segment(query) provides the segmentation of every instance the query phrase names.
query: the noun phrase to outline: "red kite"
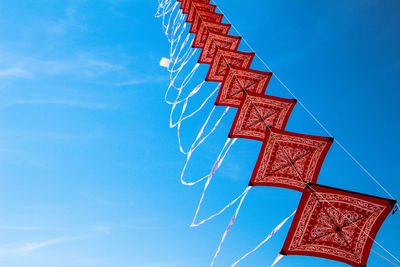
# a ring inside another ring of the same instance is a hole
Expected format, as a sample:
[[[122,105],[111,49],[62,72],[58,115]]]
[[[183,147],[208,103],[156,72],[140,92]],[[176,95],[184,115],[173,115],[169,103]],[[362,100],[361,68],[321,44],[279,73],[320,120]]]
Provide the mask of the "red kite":
[[[307,135],[279,130],[270,127],[266,133],[265,138],[254,170],[249,185],[258,186],[274,186],[303,191],[306,183],[317,181],[319,172],[325,157],[333,141],[333,138]]]
[[[243,93],[242,100],[237,113],[236,114],[229,136],[232,138],[245,138],[263,141],[268,130],[268,127],[273,127],[279,129],[284,129],[291,113],[297,101],[294,99],[290,99],[282,98],[261,94],[252,93],[247,91]]]
[[[203,3],[194,2],[191,6],[187,17],[186,22],[191,23],[194,21],[195,16],[199,15],[197,13],[197,12],[201,12],[200,13],[204,11],[211,12],[215,12],[216,8],[216,5],[209,4]]]
[[[213,60],[211,64],[205,80],[208,81],[222,82],[225,76],[228,72],[230,67],[235,66],[243,68],[249,68],[253,59],[255,54],[246,52],[236,51],[231,51],[223,48],[219,48],[216,52],[214,56]]]
[[[209,32],[220,34],[226,34],[229,32],[231,25],[229,24],[213,22],[208,22],[210,21],[203,20],[199,25],[192,47],[197,48],[203,48]],[[193,22],[192,27],[194,24]]]
[[[281,252],[282,255],[305,255],[325,258],[343,262],[355,266],[366,266],[369,254],[376,235],[383,222],[396,203],[396,201],[330,187],[313,184],[309,184],[304,191],[287,237]]]
[[[198,11],[194,16],[193,22],[191,25],[189,32],[192,33],[196,33],[199,31],[200,25],[204,22],[208,22],[221,23],[223,16],[223,14],[216,13],[212,12],[202,11]]]
[[[228,72],[223,81],[216,100],[215,105],[222,106],[239,107],[242,100],[243,92],[243,88],[248,92],[256,93],[260,94],[264,94],[267,86],[271,78],[272,74],[271,72],[265,72],[244,68],[240,68],[231,66],[228,71]]]
[[[241,37],[226,35],[222,34],[218,34],[210,32],[211,33],[208,33],[206,41],[204,46],[200,54],[199,58],[198,63],[209,64],[212,62],[214,55],[219,48],[223,48],[229,50],[236,51],[240,43],[241,39]]]

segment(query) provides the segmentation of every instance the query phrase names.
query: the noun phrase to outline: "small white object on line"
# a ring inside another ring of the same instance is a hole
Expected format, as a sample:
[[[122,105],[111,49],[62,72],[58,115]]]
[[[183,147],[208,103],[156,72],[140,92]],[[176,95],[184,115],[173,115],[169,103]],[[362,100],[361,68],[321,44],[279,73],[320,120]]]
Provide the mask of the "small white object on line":
[[[160,66],[167,68],[169,67],[171,61],[168,59],[163,57],[160,62]]]

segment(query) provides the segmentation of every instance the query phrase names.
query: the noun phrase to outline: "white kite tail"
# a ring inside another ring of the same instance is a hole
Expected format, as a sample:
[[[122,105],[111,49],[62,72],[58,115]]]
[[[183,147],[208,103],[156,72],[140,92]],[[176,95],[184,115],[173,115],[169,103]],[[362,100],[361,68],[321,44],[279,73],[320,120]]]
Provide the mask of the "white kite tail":
[[[257,250],[264,244],[280,230],[283,226],[296,212],[296,209],[292,214],[285,219],[278,225],[274,228],[270,234],[258,245],[252,250],[243,256],[233,264],[230,266],[233,267],[237,265],[237,264],[247,257],[253,253]],[[278,262],[274,263],[275,264]]]
[[[200,130],[195,140],[192,144],[190,149],[187,153],[186,156],[186,161],[181,173],[180,179],[182,184],[189,186],[191,186],[209,177],[209,174],[193,182],[186,182],[183,178],[184,174],[186,170],[187,166],[192,154],[198,146],[206,140],[215,130],[218,126],[229,109],[229,107],[227,107],[223,113],[214,125],[212,129],[201,139],[200,139],[202,136],[210,118],[211,118],[216,106],[214,106],[206,120],[204,124]],[[224,148],[228,145],[228,143],[227,145],[228,139],[224,146]],[[226,152],[224,156],[222,159],[226,157]]]
[[[248,186],[245,191],[234,214],[231,219],[228,226],[223,235],[217,250],[211,263],[210,266],[211,267],[213,266],[216,259],[219,253],[223,243],[226,237],[234,223],[237,217],[238,213],[245,198],[248,192],[252,187],[253,186]]]
[[[208,101],[214,94],[214,93],[218,91],[219,87],[218,85],[214,90],[204,101],[197,110],[193,111],[192,113],[183,117],[183,115],[186,109],[189,99],[186,100],[182,109],[180,117],[176,125],[177,125],[177,135],[180,152],[187,155],[190,151],[191,154],[200,144],[204,142],[209,135],[214,131],[219,124],[221,120],[225,115],[228,110],[228,109],[221,115],[217,122],[217,123],[209,133],[196,144],[196,143],[202,135],[204,131],[205,127],[208,123],[209,119],[215,109],[215,105],[214,107],[210,113],[204,125],[200,130],[195,140],[192,144],[189,150],[186,153],[182,146],[181,138],[180,133],[180,129],[183,121],[193,116],[197,113],[205,106]]]
[[[202,197],[197,208],[195,216],[191,225],[191,227],[197,227],[214,218],[222,213],[231,206],[235,203],[240,199],[241,199],[243,195],[247,193],[248,189],[247,187],[240,195],[228,204],[222,209],[218,212],[199,222],[200,223],[195,223],[201,204],[202,201],[204,196],[205,189],[204,189]]]
[[[187,182],[183,180],[183,177],[189,160],[192,152],[189,151],[187,155],[186,163],[185,164],[181,174],[181,181],[184,185],[191,186],[196,184],[200,182],[205,179],[211,180],[210,177],[216,172],[221,165],[231,147],[236,141],[238,139],[232,139],[228,138],[220,152],[214,164],[210,173],[203,177],[193,182]],[[204,187],[206,189],[208,185]]]
[[[284,256],[285,255],[279,254],[275,260],[270,267],[272,267],[276,265]]]

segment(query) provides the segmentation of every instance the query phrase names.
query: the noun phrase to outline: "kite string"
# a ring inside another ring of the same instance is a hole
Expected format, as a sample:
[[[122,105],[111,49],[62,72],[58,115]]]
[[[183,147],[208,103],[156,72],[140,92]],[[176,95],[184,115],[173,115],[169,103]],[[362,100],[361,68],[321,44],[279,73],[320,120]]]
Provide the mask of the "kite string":
[[[214,263],[216,258],[227,235],[234,222],[236,219],[237,214],[242,202],[245,195],[244,195],[239,205],[235,214],[232,218],[230,223],[224,234],[216,253],[211,264],[211,267]],[[261,118],[263,122],[267,125],[263,117],[249,95],[248,94],[240,80],[237,76],[236,73],[231,67],[229,63],[225,57],[223,53],[221,53],[224,60],[227,64],[228,68],[232,70],[234,75],[238,81],[240,86],[242,87],[242,89],[246,94],[246,95],[250,100],[252,104]],[[194,4],[194,8],[202,22],[204,21],[196,6]],[[213,40],[216,41],[213,37],[214,35],[206,25],[206,29]],[[220,50],[219,46],[217,46],[217,49]],[[191,1],[193,5],[193,0],[191,0]]]
[[[173,51],[172,56],[175,53],[176,49],[177,45]],[[363,165],[362,167],[360,163],[354,159],[354,156],[353,159],[354,160],[363,168]],[[339,144],[342,148],[342,149],[346,150],[340,143]],[[180,37],[182,33],[181,33],[178,38],[178,43],[179,41]],[[177,30],[177,29],[172,33],[176,34]],[[371,176],[367,171],[367,169],[366,171],[364,167],[364,170],[365,171]],[[173,42],[171,45],[171,49],[173,46]],[[182,31],[183,33],[184,28],[184,26]],[[373,178],[375,181],[374,177],[370,177]],[[224,211],[227,207],[226,208],[222,210]],[[301,102],[302,106],[305,106],[302,104]],[[329,132],[327,133],[331,135]],[[346,152],[349,154],[347,150]],[[218,213],[219,215],[222,211],[219,213]],[[378,181],[375,182],[379,183]],[[389,253],[386,249],[385,250]],[[350,156],[352,156],[351,153]],[[182,47],[184,46],[183,44]],[[292,95],[295,97],[293,94]],[[381,247],[384,249],[382,246]],[[173,38],[172,40],[174,40]],[[312,115],[311,113],[310,115]]]
[[[347,217],[351,222],[351,218],[348,217],[339,210],[322,195],[319,193],[314,189],[304,180],[299,172],[290,159],[285,150],[281,145],[279,141],[275,138],[274,134],[270,128],[267,128],[271,131],[271,135],[275,140],[281,149],[284,153],[291,165],[294,169],[297,174],[298,178],[311,190],[311,192],[323,209],[325,213],[326,213],[336,227],[336,223],[324,207],[321,202],[316,195],[320,196],[323,200],[340,214],[345,217]],[[396,257],[378,242],[362,229],[359,226],[355,225],[357,228],[375,243],[380,247],[393,258],[400,263],[399,259]],[[351,247],[348,243],[345,237],[341,235],[341,236],[352,251],[353,251]],[[357,257],[354,253],[353,254]]]
[[[306,185],[311,191],[311,192],[316,199],[319,203],[325,212],[331,220],[335,226],[337,226],[334,220],[333,219],[322,204],[321,202],[316,195],[320,196],[323,200],[340,214],[345,217],[351,221],[351,218],[348,217],[339,210],[322,195],[309,185],[302,177],[295,166],[294,166],[286,152],[282,147],[280,143],[275,139],[275,140],[283,151],[285,155],[296,172],[302,182],[306,184]],[[357,228],[375,243],[380,247],[393,258],[400,263],[399,259],[396,257],[378,242],[362,229],[359,226],[355,225],[356,227]],[[352,251],[353,251],[351,247],[348,243],[345,237],[341,235],[341,236]],[[274,135],[271,129],[270,129],[272,138],[275,138]],[[277,257],[278,261],[282,258]],[[354,253],[355,252],[352,253],[358,258]],[[271,266],[275,265],[276,261],[275,263]]]
[[[258,109],[253,102],[245,89],[236,75],[234,70],[232,70],[234,74],[238,80],[240,85],[253,105],[259,115],[266,125],[267,126],[268,126],[265,121]],[[287,155],[285,150],[283,149],[284,153],[288,159],[293,168],[294,168],[300,179],[303,183],[308,184],[301,176],[297,169],[293,164],[291,161],[289,156]],[[366,233],[364,232],[373,242],[377,244],[396,260],[400,262],[400,261],[385,248],[372,238]],[[343,215],[340,211],[339,211],[328,201],[327,203],[337,210],[337,211]],[[213,35],[211,31],[207,28],[207,30],[210,34],[211,38],[213,38]],[[271,131],[271,136],[275,137],[270,127],[266,127]],[[226,62],[227,64],[228,62],[222,53],[222,56]],[[281,144],[277,140],[278,145],[282,148]],[[310,187],[315,193],[316,194],[318,194],[315,190]],[[199,13],[196,7],[197,6],[194,6],[195,10]],[[200,18],[203,22],[203,20],[200,14],[199,15]],[[228,63],[228,68],[230,68],[230,66]],[[218,45],[216,49],[219,49]],[[218,250],[216,255],[218,254],[219,250]],[[330,217],[328,213],[326,214]],[[361,230],[358,226],[357,228]],[[347,240],[345,240],[346,242],[347,244]],[[222,10],[221,13],[223,13]]]
[[[224,239],[227,233],[227,231],[230,231],[227,229],[226,233],[224,235],[223,239]],[[375,242],[384,249],[381,245],[374,240],[374,242]],[[388,252],[393,257],[397,260],[397,258],[396,258],[392,255],[385,249],[386,252]],[[327,131],[327,132],[329,135],[332,135],[329,133],[329,131]],[[305,108],[304,105],[302,103],[301,104]],[[342,150],[345,147],[341,146],[342,147]],[[293,96],[295,97],[294,94],[292,93]],[[220,251],[218,250],[216,255],[218,254],[218,251]],[[260,59],[257,54],[257,57]],[[222,241],[220,245],[222,245]],[[265,64],[267,66],[268,69],[269,67]],[[374,180],[376,180],[376,182],[378,181],[375,179]],[[275,75],[277,78],[279,78]],[[321,124],[321,126],[324,126]],[[388,193],[387,190],[385,190]],[[238,30],[235,29],[236,31]],[[248,43],[244,40],[245,42]],[[312,113],[310,115],[312,115]],[[366,171],[365,168],[364,169]],[[221,248],[219,247],[219,249]],[[214,258],[214,260],[216,259]],[[254,52],[254,49],[253,52]],[[348,152],[347,150],[346,151]],[[362,166],[359,166],[362,167]],[[370,177],[373,178],[373,177]],[[230,228],[230,227],[227,227]],[[241,203],[240,204],[241,205]],[[239,33],[240,34],[240,33]],[[251,48],[250,48],[251,49]],[[280,81],[280,80],[279,80]],[[284,84],[283,84],[284,85]],[[288,89],[288,88],[287,88]],[[315,117],[314,117],[315,118]],[[351,154],[350,154],[351,155]],[[354,158],[354,157],[353,157]],[[361,164],[360,164],[361,165]],[[371,175],[372,176],[372,175]],[[382,186],[381,186],[382,187]],[[383,189],[384,189],[384,188]],[[390,194],[390,193],[389,194]],[[392,197],[393,198],[393,197]],[[234,216],[235,217],[235,216]],[[232,222],[233,223],[233,222]],[[231,225],[230,225],[231,226]]]
[[[400,266],[388,259],[379,253],[372,249],[370,250],[375,253],[377,255],[384,259],[390,263],[395,266],[400,267]]]
[[[393,256],[393,255],[377,242],[375,240],[373,240],[375,243],[377,243],[382,249],[384,249],[387,253],[389,253],[389,255],[390,255],[393,257],[397,260],[397,258]],[[300,101],[301,105],[305,108],[305,106]],[[254,53],[254,50],[250,46],[250,49],[252,49]],[[329,133],[329,131],[327,132],[329,135],[332,135]],[[269,67],[265,64],[270,71]],[[343,150],[344,147],[343,146],[341,146]],[[295,97],[294,94],[292,93],[293,96]],[[247,41],[246,40],[244,40],[247,43]],[[260,59],[257,54],[257,56]],[[321,124],[322,127],[323,125]],[[347,152],[349,151],[346,150]],[[238,31],[235,29],[236,31]],[[279,79],[278,77],[275,75]],[[310,115],[312,115],[312,113]],[[372,179],[373,177],[371,177]],[[226,232],[226,234],[228,233]],[[221,243],[222,246],[222,243]],[[218,254],[218,251],[217,254]],[[233,26],[235,28],[235,27]],[[240,35],[240,33],[239,34]],[[315,117],[314,117],[316,119]],[[342,145],[340,144],[340,145]],[[224,238],[226,238],[224,237]],[[176,31],[175,31],[176,32]],[[280,80],[279,80],[280,81]],[[283,84],[284,85],[284,84]],[[287,88],[288,89],[288,88]],[[290,91],[290,90],[289,91]],[[249,97],[249,96],[248,97]],[[253,104],[254,105],[254,104]],[[259,112],[258,112],[259,113]],[[361,165],[361,164],[360,165]],[[293,166],[294,167],[294,166]],[[364,169],[365,169],[365,168]],[[371,175],[372,176],[372,175]],[[206,176],[207,177],[207,176]],[[376,179],[375,179],[376,180]],[[377,182],[377,181],[376,181]],[[387,190],[386,190],[387,191]],[[388,192],[387,193],[388,193]],[[393,198],[393,197],[392,198]],[[226,236],[226,235],[225,235]],[[219,248],[220,249],[220,248]],[[214,260],[215,260],[215,259]]]
[[[339,146],[357,165],[376,183],[387,195],[393,199],[395,199],[391,193],[368,171],[342,144],[339,140],[335,139],[335,141]],[[331,137],[334,137],[331,133],[316,117],[295,95],[281,80],[274,72],[273,75],[277,80],[294,98],[298,100],[298,102],[302,107],[323,130]],[[252,47],[247,41],[240,33],[225,14],[219,7],[214,0],[211,0],[217,7],[220,12],[224,15],[227,20],[232,26],[239,36],[241,36],[243,40],[250,50],[255,53],[256,56],[267,69],[271,72],[273,71],[271,69],[261,57],[257,55]]]
[[[278,232],[281,228],[296,212],[296,209],[292,214],[285,219],[273,229],[269,235],[258,245],[252,250],[243,256],[233,264],[232,265],[231,267],[234,267],[240,262],[247,257],[253,253],[257,250],[272,237]]]

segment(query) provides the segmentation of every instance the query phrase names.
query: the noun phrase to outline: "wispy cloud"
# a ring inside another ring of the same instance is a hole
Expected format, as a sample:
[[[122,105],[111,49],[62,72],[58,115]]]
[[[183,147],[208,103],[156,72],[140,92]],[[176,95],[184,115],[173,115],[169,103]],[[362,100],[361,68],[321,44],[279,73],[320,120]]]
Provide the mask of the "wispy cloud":
[[[43,79],[44,77],[63,76],[86,78],[91,78],[116,72],[119,74],[129,71],[119,62],[114,62],[114,60],[107,59],[88,51],[81,51],[66,55],[62,57],[58,56],[45,55],[41,56],[24,55],[23,53],[6,51],[0,47],[0,79],[22,79],[32,78]],[[15,62],[18,62],[18,66],[15,66]]]
[[[33,76],[33,74],[29,71],[19,67],[10,67],[12,68],[0,69],[0,78],[13,78],[11,79],[20,78],[32,78]]]
[[[12,131],[7,131],[1,134],[5,138],[12,138],[14,139],[19,137],[32,138],[38,138],[58,140],[72,140],[91,139],[98,138],[102,136],[102,131],[96,130],[89,132],[76,133],[54,132],[50,131],[18,130],[14,130]],[[15,164],[21,163],[28,164],[32,166],[43,168],[48,168],[48,161],[40,161],[37,159],[37,155],[33,155],[29,153],[26,153],[22,150],[13,150],[5,148],[0,148],[0,152],[2,152],[8,157],[5,159],[0,159],[0,163],[2,161],[10,163],[15,159]],[[35,158],[36,160],[31,159]]]
[[[239,180],[242,178],[241,173],[241,169],[240,164],[233,164],[232,162],[232,164],[225,166],[219,170],[219,175],[225,178],[231,179],[234,180]]]
[[[93,103],[80,101],[72,100],[68,100],[62,99],[64,100],[40,99],[28,99],[24,100],[18,100],[12,103],[11,105],[21,104],[25,104],[46,105],[61,105],[80,108],[91,109],[105,109],[106,105],[98,103]]]
[[[0,256],[3,255],[22,254],[31,253],[37,250],[57,245],[74,241],[86,239],[90,238],[90,236],[66,236],[68,237],[63,237],[59,238],[44,240],[45,241],[34,242],[23,244],[22,245],[13,247],[7,246],[0,247]]]
[[[198,260],[196,259],[189,259],[185,260],[167,261],[150,263],[138,264],[133,265],[136,267],[163,267],[182,266],[187,266],[191,264],[194,264],[192,263]]]
[[[32,253],[38,250],[54,246],[77,241],[90,239],[109,234],[109,230],[108,227],[91,227],[89,230],[89,234],[75,235],[71,235],[39,241],[29,242],[23,244],[17,245],[6,245],[0,246],[0,256],[4,256],[18,254],[24,255],[25,254]]]
[[[106,262],[110,259],[106,258],[83,258],[81,259],[77,259],[76,261],[77,263],[86,264],[97,264]]]
[[[136,77],[123,82],[117,83],[114,85],[119,86],[126,86],[137,85],[141,84],[152,83],[164,82],[169,79],[168,78],[167,76],[145,76],[141,77]]]
[[[78,18],[76,13],[77,13],[75,8],[72,4],[72,2],[69,2],[68,6],[66,7],[64,16],[63,16],[57,20],[50,23],[46,20],[39,23],[40,28],[45,30],[47,33],[52,34],[63,34],[68,32],[68,30],[75,30],[77,29],[82,30],[86,30],[87,26]]]
[[[170,226],[156,225],[150,226],[152,225],[137,225],[131,224],[133,225],[115,225],[112,227],[138,231],[150,231],[167,230],[172,228],[174,228]],[[178,227],[177,225],[176,227]]]
[[[89,200],[102,205],[109,206],[113,206],[114,204],[113,202],[106,200],[100,197],[94,195],[90,193],[83,193],[82,196]]]
[[[40,231],[44,230],[44,228],[35,226],[16,226],[4,225],[0,225],[0,230],[18,231]]]
[[[31,59],[31,66],[35,66],[34,72],[52,76],[59,75],[73,75],[80,76],[93,77],[104,74],[117,71],[121,71],[125,68],[120,64],[116,64],[103,59],[98,58],[94,57],[91,53],[85,52],[83,53],[79,53],[75,55],[71,55],[68,59],[57,59],[53,60],[39,59]]]

